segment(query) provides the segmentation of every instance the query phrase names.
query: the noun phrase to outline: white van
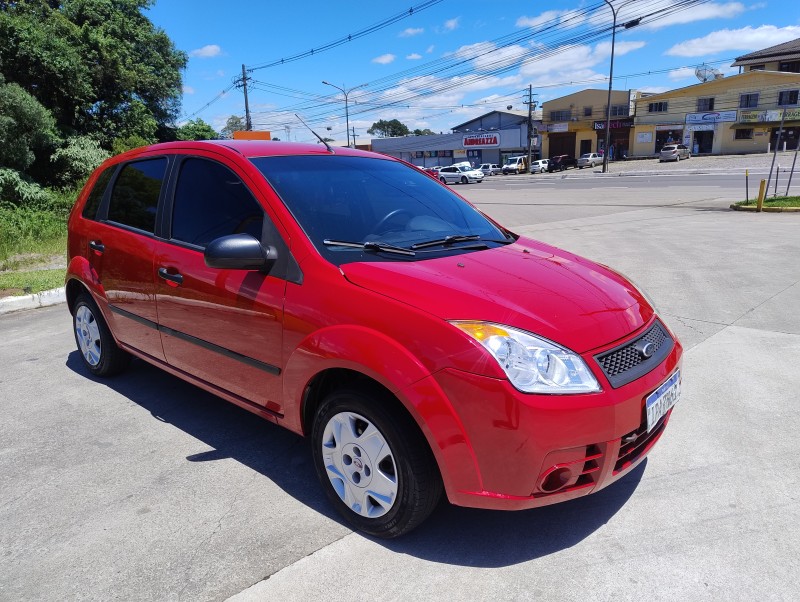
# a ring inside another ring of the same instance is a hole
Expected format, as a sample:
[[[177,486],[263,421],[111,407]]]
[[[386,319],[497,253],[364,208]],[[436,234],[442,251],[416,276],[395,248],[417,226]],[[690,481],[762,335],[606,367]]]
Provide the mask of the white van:
[[[516,157],[509,157],[501,170],[504,175],[511,174],[519,174],[527,172],[527,156],[518,156]]]

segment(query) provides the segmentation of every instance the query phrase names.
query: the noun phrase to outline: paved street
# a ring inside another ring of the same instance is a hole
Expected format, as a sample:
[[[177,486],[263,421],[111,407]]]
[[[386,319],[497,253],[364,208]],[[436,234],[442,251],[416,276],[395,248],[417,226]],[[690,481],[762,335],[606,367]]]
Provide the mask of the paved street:
[[[729,211],[728,204],[744,197],[737,164],[703,166],[704,157],[674,165],[642,161],[640,176],[605,176],[586,171],[486,179],[483,184],[453,188],[515,231],[576,252],[621,270],[650,293],[663,317],[685,344],[683,393],[667,432],[646,462],[626,478],[595,495],[564,504],[512,514],[442,506],[421,528],[399,541],[375,541],[340,524],[317,485],[306,441],[138,361],[122,376],[102,382],[89,377],[78,360],[65,306],[0,315],[0,574],[0,600],[352,600],[796,600],[800,597],[800,471],[796,459],[800,369],[800,214],[751,214]],[[769,156],[750,157],[754,170],[769,170]],[[674,174],[648,176],[647,169],[671,169]],[[678,173],[690,166],[710,174]]]

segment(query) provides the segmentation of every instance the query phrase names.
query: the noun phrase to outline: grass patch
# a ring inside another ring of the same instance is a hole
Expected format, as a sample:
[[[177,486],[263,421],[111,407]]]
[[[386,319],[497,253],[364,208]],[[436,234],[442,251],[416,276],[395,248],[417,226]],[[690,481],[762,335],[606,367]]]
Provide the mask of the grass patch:
[[[770,197],[765,198],[763,206],[766,207],[796,207],[800,208],[800,196],[779,196],[774,198]],[[749,201],[741,201],[734,204],[738,205],[754,205],[757,203],[756,199]]]
[[[31,294],[62,287],[64,284],[64,280],[66,271],[63,267],[58,269],[12,272],[0,272],[0,296]]]

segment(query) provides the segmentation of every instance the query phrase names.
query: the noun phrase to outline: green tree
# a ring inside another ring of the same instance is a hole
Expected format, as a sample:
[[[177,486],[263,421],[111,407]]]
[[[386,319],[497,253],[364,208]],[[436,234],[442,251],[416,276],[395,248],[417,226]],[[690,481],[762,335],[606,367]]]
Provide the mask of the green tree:
[[[173,122],[178,114],[181,95],[181,71],[187,64],[187,54],[176,49],[164,31],[154,26],[143,12],[153,4],[153,0],[29,0],[0,3],[0,68],[8,81],[17,83],[51,111],[60,130],[65,133],[94,134],[107,149],[115,138],[136,136],[149,141],[154,137],[156,130]]]
[[[7,167],[24,173],[34,163],[37,154],[49,154],[58,142],[54,118],[46,108],[16,83],[5,83],[0,73],[0,167]]]
[[[220,136],[225,139],[229,139],[233,137],[233,132],[246,130],[246,124],[244,119],[236,115],[232,115],[227,120],[225,125],[220,132]]]
[[[398,120],[394,119],[390,121],[380,120],[372,124],[372,126],[367,130],[367,134],[376,135],[380,137],[395,137],[408,135],[410,132],[409,128]]]
[[[208,140],[219,139],[220,135],[207,123],[200,119],[195,120],[191,120],[182,126],[178,128],[176,132],[178,140]]]
[[[73,186],[83,182],[110,154],[102,148],[97,140],[88,136],[75,136],[68,139],[63,146],[55,151],[50,159],[57,174],[57,183],[63,186]]]
[[[427,128],[423,130],[417,129],[413,130],[413,134],[419,136],[433,135],[436,133],[431,130]]]

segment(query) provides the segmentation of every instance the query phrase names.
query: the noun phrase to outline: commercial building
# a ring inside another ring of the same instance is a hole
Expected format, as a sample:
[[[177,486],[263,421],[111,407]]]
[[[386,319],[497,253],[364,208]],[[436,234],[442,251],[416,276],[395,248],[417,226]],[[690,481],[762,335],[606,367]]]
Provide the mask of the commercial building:
[[[800,38],[757,51],[736,58],[732,66],[740,68],[740,73],[749,71],[758,70],[789,72],[800,73]]]
[[[545,158],[564,154],[577,157],[584,153],[604,151],[608,95],[608,90],[588,89],[542,103],[542,153]],[[612,91],[611,96],[610,147],[613,153],[612,158],[625,156],[629,151],[631,143],[631,132],[634,124],[632,106],[632,100],[639,97],[639,93],[635,91]]]
[[[660,151],[662,146],[672,142],[686,144],[694,154],[736,154],[766,152],[777,143],[783,148],[795,149],[800,133],[800,105],[797,100],[800,87],[800,74],[759,70],[752,70],[730,77],[719,77],[682,88],[662,93],[644,96],[635,101],[635,124],[631,156],[652,156]],[[779,142],[778,133],[783,119],[783,134]]]
[[[409,136],[386,138],[376,138],[372,140],[372,150],[399,158],[421,167],[444,166],[463,161],[468,161],[476,166],[482,163],[492,163],[501,164],[509,156],[527,154],[528,148],[527,111],[493,111],[453,127],[452,133],[421,136]],[[536,159],[540,153],[540,141],[536,133],[541,124],[538,119],[533,122],[532,152]]]

